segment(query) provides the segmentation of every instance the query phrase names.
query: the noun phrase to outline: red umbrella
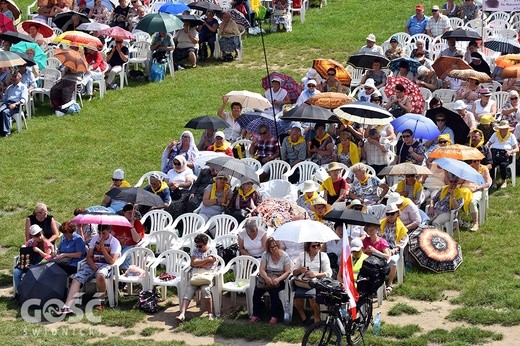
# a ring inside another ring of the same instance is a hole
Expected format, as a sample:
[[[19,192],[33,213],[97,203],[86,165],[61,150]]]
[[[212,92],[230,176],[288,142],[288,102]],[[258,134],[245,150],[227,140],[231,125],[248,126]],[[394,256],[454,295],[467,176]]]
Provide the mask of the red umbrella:
[[[99,38],[79,31],[66,31],[55,38],[54,41],[59,42],[63,42],[69,44],[74,43],[80,45],[86,45],[91,44],[99,47],[103,46],[103,45]]]
[[[29,33],[30,29],[30,27],[35,26],[37,30],[44,38],[48,38],[52,36],[54,33],[51,27],[44,23],[39,21],[33,20],[27,20],[22,23],[22,27],[25,32]]]
[[[412,108],[411,113],[422,114],[424,110],[424,104],[425,100],[418,86],[408,79],[401,76],[395,77],[388,77],[386,86],[384,90],[387,97],[389,98],[396,94],[395,87],[398,84],[402,84],[406,89],[405,93],[411,98]]]
[[[16,31],[15,27],[14,26],[13,21],[1,13],[0,14],[0,32],[12,31]]]
[[[270,89],[269,80],[273,81],[273,78],[277,78],[281,80],[281,88],[286,90],[291,103],[296,103],[297,100],[302,90],[301,86],[291,77],[282,73],[274,72],[269,74],[269,76],[262,78],[262,87],[266,90]]]
[[[117,26],[113,27],[101,30],[98,34],[101,36],[105,36],[129,40],[135,40],[135,36],[130,32]]]

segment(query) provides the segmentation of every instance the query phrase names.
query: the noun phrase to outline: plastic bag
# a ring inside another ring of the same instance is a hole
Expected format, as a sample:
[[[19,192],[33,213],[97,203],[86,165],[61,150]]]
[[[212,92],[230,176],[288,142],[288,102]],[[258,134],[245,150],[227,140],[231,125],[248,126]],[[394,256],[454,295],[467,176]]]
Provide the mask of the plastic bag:
[[[156,61],[158,60],[153,60],[150,70],[150,81],[153,82],[160,82],[165,79],[166,69],[166,64],[161,64]]]

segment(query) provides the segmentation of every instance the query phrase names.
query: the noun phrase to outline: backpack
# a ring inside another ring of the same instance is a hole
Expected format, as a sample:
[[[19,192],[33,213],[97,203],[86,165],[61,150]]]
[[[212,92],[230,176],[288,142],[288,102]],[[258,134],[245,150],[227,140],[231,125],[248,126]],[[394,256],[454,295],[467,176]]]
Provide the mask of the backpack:
[[[146,77],[144,73],[142,71],[138,70],[130,70],[128,74],[130,80],[138,82],[142,82],[146,81]]]
[[[384,258],[378,256],[372,255],[363,261],[362,266],[359,272],[357,282],[357,290],[361,292],[372,294],[376,293],[379,288],[384,284],[385,278],[390,272],[390,268],[387,262]]]
[[[147,291],[141,290],[139,294],[138,307],[142,310],[148,313],[156,313],[159,309],[158,301],[159,297],[159,295],[155,287],[151,290]]]

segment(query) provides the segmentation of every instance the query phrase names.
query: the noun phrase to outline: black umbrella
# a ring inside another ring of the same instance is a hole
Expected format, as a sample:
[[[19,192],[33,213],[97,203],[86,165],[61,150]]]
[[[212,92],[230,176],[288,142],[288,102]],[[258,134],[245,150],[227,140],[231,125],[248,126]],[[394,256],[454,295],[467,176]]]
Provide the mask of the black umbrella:
[[[65,12],[57,14],[54,18],[53,21],[55,25],[59,28],[63,30],[63,27],[71,20],[72,16],[77,15],[79,16],[79,19],[80,23],[90,23],[90,21],[87,15],[78,12],[72,11],[68,11],[70,12]]]
[[[447,39],[451,38],[456,40],[457,41],[467,41],[480,40],[483,38],[476,32],[471,30],[467,30],[462,28],[458,28],[456,29],[451,31],[447,31],[440,37],[443,39]]]
[[[392,114],[384,108],[376,104],[369,102],[352,102],[335,109],[334,112],[338,117],[364,125],[385,125],[390,123],[393,119]]]
[[[448,109],[443,107],[430,109],[426,113],[426,117],[430,119],[435,122],[436,115],[440,114],[444,114],[446,117],[446,125],[453,130],[455,137],[453,140],[456,144],[465,144],[469,133],[469,128],[460,115]]]
[[[305,103],[292,109],[285,113],[281,118],[282,120],[291,121],[317,122],[340,123],[340,121],[334,113],[328,109]]]
[[[180,14],[182,15],[177,15],[175,16],[184,22],[189,22],[191,27],[195,27],[204,24],[204,21],[197,16],[189,14]]]
[[[50,300],[55,299],[63,300],[65,298],[67,291],[67,283],[68,275],[59,265],[53,262],[49,262],[47,263],[33,266],[29,268],[18,288],[19,296],[19,302],[22,303],[30,299],[40,299],[39,303],[40,307]]]
[[[367,68],[371,69],[374,61],[376,59],[380,61],[382,67],[386,67],[390,61],[390,60],[385,57],[385,56],[378,54],[353,54],[355,55],[350,56],[347,63],[359,68]]]
[[[32,59],[34,58],[29,57],[27,54],[18,52],[13,52],[16,54],[20,56],[25,61],[27,66],[32,66],[36,65],[36,62]]]
[[[409,243],[409,251],[421,266],[438,273],[443,272],[456,270],[463,261],[461,247],[447,233],[434,228],[420,229],[420,228],[410,234]]]
[[[189,4],[188,5],[189,8],[206,12],[209,10],[220,12],[224,11],[223,10],[220,6],[211,2],[205,1],[200,1],[198,2],[193,2]]]
[[[0,39],[3,40],[10,42],[14,44],[18,43],[22,41],[29,42],[34,42],[34,40],[28,35],[13,31],[7,31],[0,34]]]
[[[520,45],[516,39],[510,39],[502,36],[498,36],[492,38],[484,43],[484,47],[485,47],[494,51],[507,54],[515,54],[520,53]]]
[[[219,118],[214,117],[207,115],[191,119],[184,127],[186,128],[199,129],[212,129],[216,130],[222,128],[226,128],[230,126],[227,123]]]
[[[242,161],[228,156],[224,156],[211,159],[205,164],[215,166],[219,170],[229,175],[238,179],[242,182],[247,180],[257,184],[260,184],[258,175],[254,169],[250,166]]]
[[[129,188],[114,188],[107,192],[106,195],[115,200],[120,200],[135,204],[154,207],[164,207],[164,201],[157,195],[143,189],[136,187],[131,187]]]
[[[349,209],[338,209],[334,208],[326,214],[325,214],[323,218],[330,221],[337,222],[343,222],[347,224],[356,225],[361,225],[372,224],[379,225],[380,223],[378,219],[373,215],[369,213],[365,213],[357,210]]]

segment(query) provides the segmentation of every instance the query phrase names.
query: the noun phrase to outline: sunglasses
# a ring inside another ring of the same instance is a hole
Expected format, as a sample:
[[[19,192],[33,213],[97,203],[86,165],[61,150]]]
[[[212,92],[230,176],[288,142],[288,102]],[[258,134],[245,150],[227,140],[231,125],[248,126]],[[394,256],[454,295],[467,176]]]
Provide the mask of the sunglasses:
[[[326,75],[330,76],[334,76],[336,74],[334,73],[329,73]]]
[[[273,245],[269,247],[272,249],[274,249],[280,247],[277,245]]]
[[[312,84],[308,84],[307,87],[310,88],[312,87],[313,88],[317,87],[316,86]]]
[[[179,166],[182,164],[179,162],[174,162],[174,164],[173,162],[174,166]]]
[[[33,237],[39,237],[43,234],[41,233],[42,232],[38,233],[32,236]]]
[[[446,122],[446,119],[436,119],[436,122]]]
[[[397,212],[393,212],[389,213],[386,213],[386,216],[393,216],[397,214]]]
[[[447,141],[443,141],[445,140],[441,141],[438,141],[438,144],[445,144],[449,142]]]
[[[432,13],[438,12],[440,10],[432,10]]]
[[[413,136],[409,135],[402,135],[402,138],[410,138]]]
[[[116,179],[112,178],[112,181],[115,181],[113,182],[118,181],[122,181],[122,179]]]
[[[321,244],[315,244],[311,245],[311,248],[320,248],[321,246]]]
[[[363,207],[358,205],[359,206],[353,206],[352,209],[354,210],[361,211]]]
[[[202,248],[204,245],[205,244],[199,243],[198,243],[194,246],[197,248]]]
[[[510,100],[514,100],[518,99],[518,97],[510,97]]]

